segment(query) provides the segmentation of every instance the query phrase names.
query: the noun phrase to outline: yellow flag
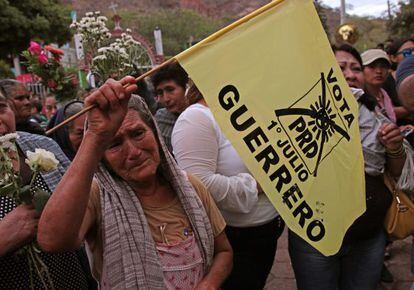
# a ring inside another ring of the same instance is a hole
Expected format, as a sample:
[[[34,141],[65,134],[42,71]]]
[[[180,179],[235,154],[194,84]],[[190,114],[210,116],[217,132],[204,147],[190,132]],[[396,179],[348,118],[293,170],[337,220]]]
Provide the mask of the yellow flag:
[[[189,74],[204,96],[221,128],[240,155],[290,229],[296,233],[325,255],[337,254],[348,227],[365,211],[365,192],[363,159],[358,126],[358,106],[346,83],[332,52],[327,38],[311,0],[282,0],[272,2],[213,35],[175,57]]]

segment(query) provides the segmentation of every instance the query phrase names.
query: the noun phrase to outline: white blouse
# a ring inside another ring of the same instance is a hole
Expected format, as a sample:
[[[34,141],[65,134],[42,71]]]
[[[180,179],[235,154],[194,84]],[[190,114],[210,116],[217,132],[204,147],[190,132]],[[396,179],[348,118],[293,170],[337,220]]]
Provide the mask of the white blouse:
[[[172,135],[172,143],[174,155],[180,167],[185,170],[200,178],[209,190],[222,213],[228,225],[238,227],[248,227],[262,225],[276,217],[277,213],[265,194],[258,194],[257,183],[228,139],[225,137],[214,118],[209,108],[199,104],[193,104],[181,113],[175,124]]]

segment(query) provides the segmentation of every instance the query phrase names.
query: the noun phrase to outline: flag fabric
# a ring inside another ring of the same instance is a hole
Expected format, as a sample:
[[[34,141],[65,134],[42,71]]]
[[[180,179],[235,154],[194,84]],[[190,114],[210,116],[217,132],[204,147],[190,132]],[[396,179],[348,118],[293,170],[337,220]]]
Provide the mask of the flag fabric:
[[[282,0],[272,2],[211,36],[175,57],[184,68],[202,93],[220,126],[290,229],[300,236],[325,255],[331,255],[338,252],[347,229],[365,210],[365,187],[363,158],[358,125],[358,105],[349,88],[336,61],[312,0]]]

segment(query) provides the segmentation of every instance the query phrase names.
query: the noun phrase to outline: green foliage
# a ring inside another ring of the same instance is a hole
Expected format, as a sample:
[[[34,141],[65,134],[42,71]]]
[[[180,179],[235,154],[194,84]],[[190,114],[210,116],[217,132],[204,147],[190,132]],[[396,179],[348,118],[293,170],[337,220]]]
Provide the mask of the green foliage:
[[[163,39],[164,54],[168,56],[172,56],[177,54],[187,48],[190,37],[195,41],[199,41],[223,27],[223,21],[203,16],[191,10],[171,10],[165,9],[147,13],[138,13],[135,11],[121,11],[123,27],[128,27],[135,31],[137,31],[148,39],[153,43],[154,39],[153,32],[156,27],[161,28]]]
[[[412,37],[414,32],[414,0],[410,0],[406,2],[399,2],[400,7],[399,12],[396,12],[396,15],[390,24],[390,30],[392,38],[399,37],[403,38],[408,37]]]
[[[387,21],[383,19],[378,18],[374,18],[360,17],[353,16],[349,18],[350,22],[354,23],[357,27],[359,34],[359,39],[355,45],[358,51],[362,52],[368,49],[376,48],[379,43],[384,43],[388,39],[387,26]]]
[[[43,190],[37,187],[33,196],[33,201],[32,201],[35,208],[38,213],[42,213],[43,210],[50,197],[50,193]]]
[[[31,39],[35,39],[50,43],[55,42],[61,45],[70,39],[71,35],[69,28],[70,20],[69,11],[70,10],[58,4],[57,0],[40,0],[20,1],[0,0],[0,57],[4,58],[11,54],[18,54],[27,47]]]
[[[14,78],[14,75],[12,71],[10,66],[4,60],[0,60],[0,79]]]

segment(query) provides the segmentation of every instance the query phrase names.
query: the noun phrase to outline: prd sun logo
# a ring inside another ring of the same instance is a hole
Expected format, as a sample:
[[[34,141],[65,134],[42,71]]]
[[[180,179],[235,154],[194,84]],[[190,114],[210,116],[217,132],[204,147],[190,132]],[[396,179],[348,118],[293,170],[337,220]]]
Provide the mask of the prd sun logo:
[[[278,121],[293,147],[303,162],[310,174],[317,175],[318,168],[321,163],[334,149],[343,139],[350,140],[348,129],[344,122],[340,109],[338,109],[335,99],[337,99],[332,93],[327,84],[324,73],[321,73],[321,77],[308,92],[287,108],[274,110]],[[329,81],[332,73],[332,70],[328,77]]]

